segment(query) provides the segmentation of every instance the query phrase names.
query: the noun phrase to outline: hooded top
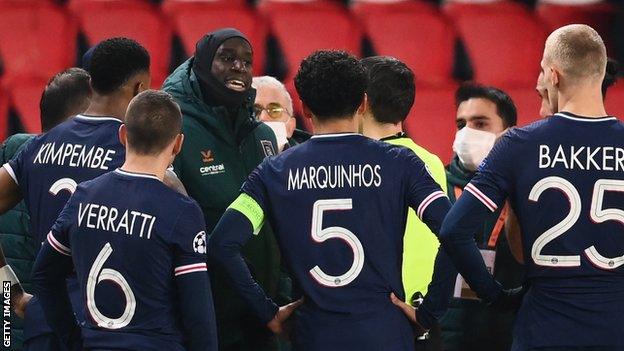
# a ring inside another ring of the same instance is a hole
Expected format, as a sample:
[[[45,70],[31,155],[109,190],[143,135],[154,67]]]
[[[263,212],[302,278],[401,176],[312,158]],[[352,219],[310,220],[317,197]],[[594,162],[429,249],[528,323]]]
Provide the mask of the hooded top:
[[[251,45],[249,41],[244,34],[237,30],[232,28],[225,28],[207,34],[196,43],[196,48],[192,68],[198,78],[204,101],[207,105],[218,106],[235,107],[243,103],[251,92],[251,88],[243,92],[237,92],[226,87],[224,83],[216,78],[211,72],[212,64],[216,53],[219,47],[227,40],[233,38],[241,38]]]

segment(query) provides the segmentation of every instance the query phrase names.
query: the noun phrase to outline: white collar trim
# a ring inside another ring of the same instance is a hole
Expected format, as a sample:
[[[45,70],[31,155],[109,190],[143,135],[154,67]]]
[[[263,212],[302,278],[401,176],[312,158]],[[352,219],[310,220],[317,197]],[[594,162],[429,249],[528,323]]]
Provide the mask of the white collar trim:
[[[310,138],[323,138],[338,137],[351,136],[358,135],[362,136],[361,135],[360,133],[330,133],[328,134],[324,134],[314,135]]]
[[[160,179],[154,175],[148,174],[137,173],[125,171],[119,168],[118,168],[114,171],[116,172],[123,175],[133,177],[145,178],[149,178],[154,179],[160,181]]]
[[[101,116],[103,117],[97,116],[87,116],[80,114],[79,114],[74,117],[76,118],[89,121],[110,121],[123,122],[119,119],[114,117],[107,117]]]
[[[597,118],[587,118],[589,117],[581,118],[573,116],[563,113],[557,113],[554,115],[561,117],[572,120],[582,122],[602,122],[606,121],[617,120],[617,118],[613,116],[609,116]]]

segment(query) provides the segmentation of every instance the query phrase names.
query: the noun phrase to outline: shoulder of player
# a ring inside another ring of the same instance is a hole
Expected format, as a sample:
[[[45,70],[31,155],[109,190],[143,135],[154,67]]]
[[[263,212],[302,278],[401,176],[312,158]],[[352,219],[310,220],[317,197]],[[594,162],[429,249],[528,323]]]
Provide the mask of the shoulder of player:
[[[189,223],[196,223],[203,222],[204,218],[203,213],[198,203],[193,199],[189,197],[169,189],[174,193],[175,193],[169,201],[165,200],[168,204],[168,208],[177,210],[171,214],[178,224],[185,225]]]

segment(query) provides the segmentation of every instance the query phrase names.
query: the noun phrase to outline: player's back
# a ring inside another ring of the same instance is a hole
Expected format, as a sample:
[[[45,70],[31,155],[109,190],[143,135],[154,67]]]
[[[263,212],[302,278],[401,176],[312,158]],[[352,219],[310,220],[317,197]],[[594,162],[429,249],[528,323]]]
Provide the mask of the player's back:
[[[154,176],[127,172],[119,169],[81,184],[56,223],[67,223],[68,232],[71,253],[85,306],[85,313],[89,316],[83,329],[84,346],[88,348],[103,349],[115,348],[151,350],[183,350],[181,333],[178,324],[174,275],[202,270],[205,274],[205,235],[201,212],[194,201],[170,189]],[[185,249],[203,254],[199,262],[188,263],[179,258]],[[190,227],[202,228],[188,236],[188,231],[181,228]]]
[[[413,348],[413,333],[407,320],[389,300],[391,291],[403,296],[401,273],[403,240],[408,204],[418,208],[420,215],[430,199],[444,195],[430,178],[423,163],[408,149],[383,143],[355,134],[331,134],[315,136],[305,143],[290,149],[262,164],[258,172],[250,177],[251,184],[258,175],[264,184],[271,223],[275,230],[285,260],[296,281],[303,291],[306,301],[297,319],[297,344],[303,349],[321,349],[328,350],[351,349],[358,344],[362,350],[405,350]],[[253,194],[255,190],[246,184],[242,190]],[[419,178],[428,178],[428,182],[419,182]]]
[[[123,163],[125,156],[125,150],[118,138],[118,131],[122,122],[118,118],[106,117],[93,117],[79,115],[59,125],[48,132],[37,137],[14,159],[7,164],[7,168],[20,187],[31,216],[31,228],[38,242],[43,242],[47,233],[78,183],[88,180],[115,169]]]
[[[624,213],[624,125],[614,117],[592,119],[565,113],[559,113],[549,118],[510,132],[481,167],[491,178],[499,178],[498,183],[508,185],[512,204],[521,224],[524,255],[531,288],[524,301],[517,323],[517,337],[531,342],[530,347],[572,345],[581,346],[592,345],[624,345],[624,336],[620,330],[624,317]],[[488,164],[491,158],[502,162]],[[476,187],[482,186],[477,180]]]

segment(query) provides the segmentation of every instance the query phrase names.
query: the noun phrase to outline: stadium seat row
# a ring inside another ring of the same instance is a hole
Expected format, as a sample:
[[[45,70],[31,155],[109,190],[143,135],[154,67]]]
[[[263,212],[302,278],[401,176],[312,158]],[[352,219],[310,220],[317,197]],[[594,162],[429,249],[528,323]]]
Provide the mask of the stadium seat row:
[[[293,3],[263,1],[255,8],[246,7],[245,1],[204,1],[168,0],[159,5],[139,0],[72,0],[65,7],[49,1],[25,0],[0,0],[0,57],[3,63],[2,92],[0,99],[0,138],[5,132],[8,106],[13,106],[27,132],[38,132],[38,99],[47,79],[55,73],[76,63],[79,57],[76,38],[80,35],[89,46],[109,36],[129,36],[142,43],[152,54],[153,86],[159,87],[171,69],[172,41],[174,34],[179,38],[186,56],[193,53],[195,42],[206,32],[225,26],[236,27],[247,34],[254,48],[254,74],[264,74],[267,37],[275,38],[286,65],[284,81],[298,103],[292,79],[300,61],[315,49],[340,48],[361,56],[363,39],[368,39],[375,53],[395,56],[406,62],[417,75],[417,94],[415,106],[406,126],[411,135],[446,160],[451,154],[454,108],[453,93],[458,83],[453,71],[460,41],[471,64],[472,78],[477,82],[498,86],[509,91],[518,104],[521,122],[533,121],[539,109],[539,101],[533,89],[546,36],[551,29],[573,22],[587,23],[595,27],[610,44],[610,32],[615,16],[611,4],[599,4],[579,6],[539,5],[534,13],[523,5],[510,1],[477,4],[451,3],[439,8],[427,2],[414,0],[388,4],[358,3],[348,8],[332,1]],[[613,113],[624,111],[621,89],[615,89],[613,95]]]

